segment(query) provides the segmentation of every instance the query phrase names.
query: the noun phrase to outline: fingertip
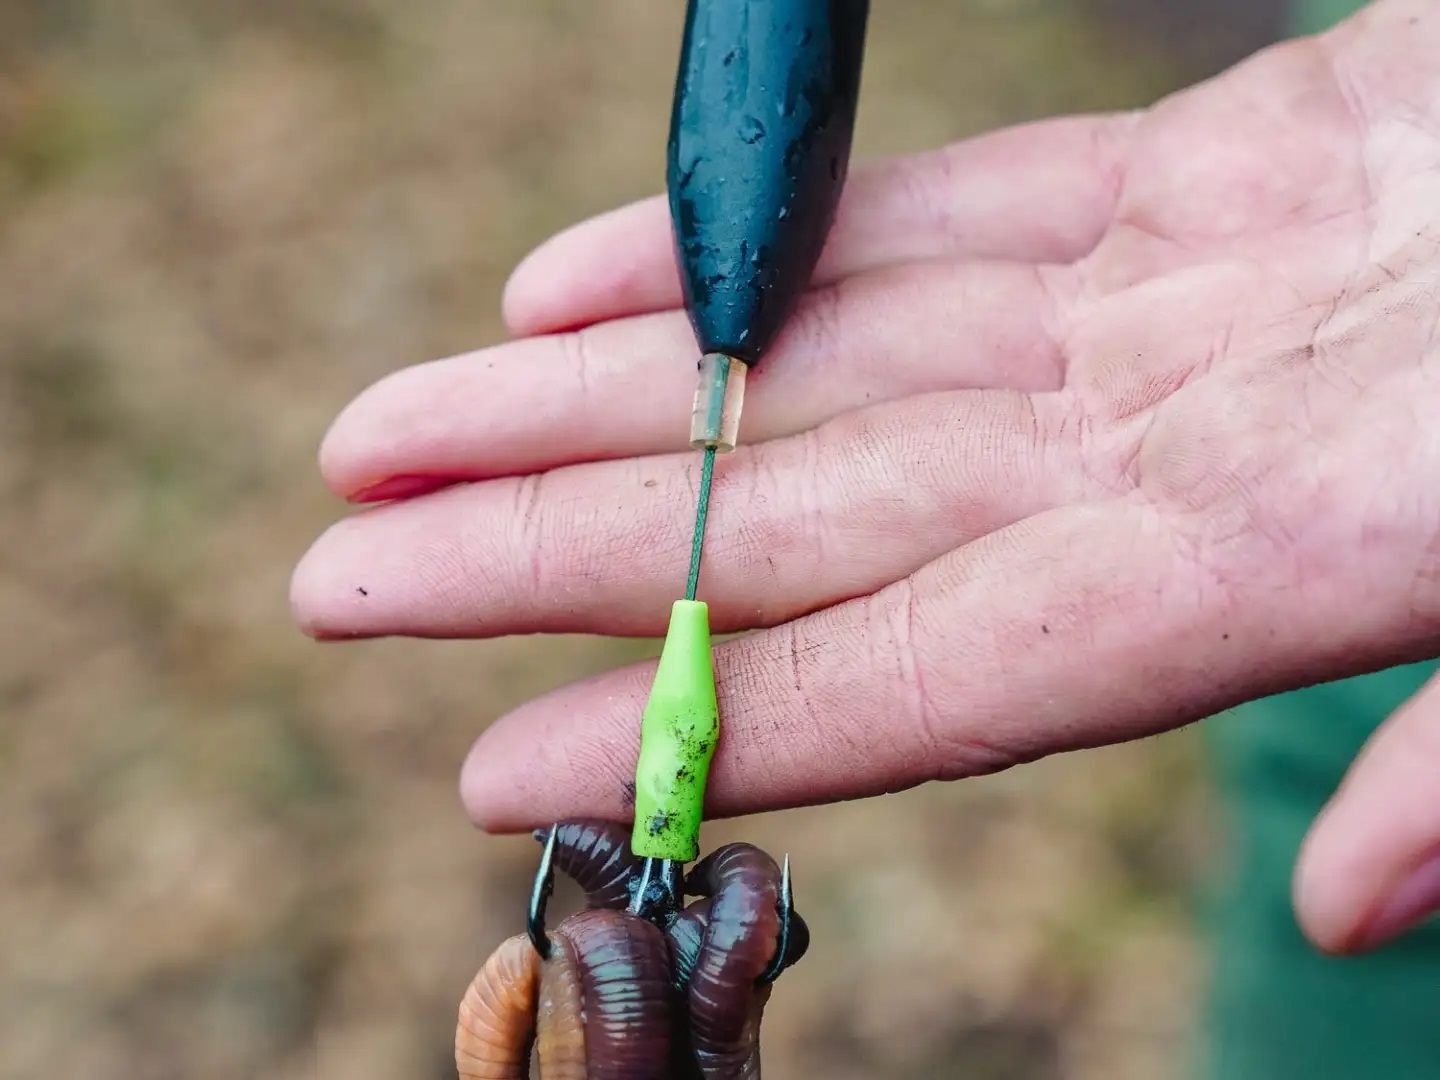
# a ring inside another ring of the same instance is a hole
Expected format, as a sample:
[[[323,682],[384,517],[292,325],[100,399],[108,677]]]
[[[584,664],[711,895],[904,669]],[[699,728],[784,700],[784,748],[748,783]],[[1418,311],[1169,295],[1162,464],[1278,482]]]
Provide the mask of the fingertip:
[[[485,737],[483,733],[472,745],[462,765],[458,783],[458,794],[464,813],[473,826],[489,835],[501,834],[507,831],[503,826],[504,821],[494,797],[494,787],[482,747]]]
[[[1364,747],[1337,790],[1308,833],[1297,860],[1293,886],[1295,911],[1306,937],[1322,951],[1336,956],[1369,953],[1403,933],[1440,901],[1440,819],[1433,797],[1437,752],[1433,731],[1440,723],[1440,680],[1432,678],[1394,713]]]
[[[543,783],[548,773],[543,761],[549,749],[542,739],[537,746],[534,725],[523,714],[534,711],[535,702],[501,718],[474,741],[462,766],[459,785],[460,799],[466,815],[474,826],[489,835],[510,835],[529,831],[565,815],[552,807],[576,796],[577,786],[582,793],[594,785],[553,786]]]
[[[466,467],[449,452],[454,436],[442,418],[465,413],[460,405],[447,414],[437,403],[454,402],[466,393],[464,364],[477,359],[480,354],[465,354],[399,369],[365,388],[341,410],[323,437],[317,455],[322,480],[331,492],[350,503],[365,504],[416,497],[471,478],[481,470],[477,464]]]
[[[321,441],[317,454],[317,462],[322,480],[332,493],[348,501],[356,501],[355,496],[370,486],[386,479],[382,476],[366,476],[364,470],[365,452],[363,439],[364,421],[378,390],[383,400],[384,390],[395,376],[392,374],[365,388],[344,407],[331,423]]]
[[[536,272],[536,262],[543,268],[548,257],[548,249],[561,237],[556,237],[539,246],[524,257],[511,273],[503,288],[501,298],[501,314],[506,329],[513,337],[530,337],[546,332],[554,320],[547,315],[547,299],[549,292],[543,277]]]
[[[466,816],[481,832],[513,835],[577,817],[629,814],[634,763],[639,747],[639,719],[654,668],[651,662],[623,668],[569,685],[523,705],[493,722],[472,744],[459,773],[459,797]]]
[[[1397,853],[1373,842],[1374,808],[1363,788],[1358,799],[1349,788],[1354,779],[1350,778],[1317,817],[1301,845],[1292,881],[1292,899],[1297,921],[1305,937],[1324,955],[1338,957],[1365,954],[1386,943],[1395,933],[1382,924],[1388,898],[1393,895],[1397,873],[1394,864]]]
[[[364,522],[370,515],[384,513],[384,507],[350,516],[332,524],[299,559],[289,581],[289,601],[292,618],[303,633],[317,641],[353,641],[383,636],[385,627],[406,625],[405,613],[409,601],[403,581],[398,583],[393,569],[374,546],[374,539]]]
[[[1301,846],[1292,880],[1292,901],[1299,927],[1304,935],[1320,953],[1339,957],[1351,951],[1358,919],[1349,912],[1344,892],[1333,887],[1334,876],[1327,866],[1325,815],[1321,814]]]
[[[318,621],[314,616],[308,582],[310,572],[306,564],[306,560],[302,559],[292,573],[289,589],[289,604],[292,620],[303,634],[314,640],[324,640],[324,632]]]
[[[297,563],[292,573],[289,585],[289,604],[292,618],[300,630],[314,640],[332,640],[345,636],[331,622],[329,615],[334,587],[331,562],[322,556],[335,525],[314,542]]]
[[[533,249],[515,268],[502,291],[502,317],[511,335],[522,337],[573,330],[608,319],[653,312],[679,303],[679,276],[671,248],[665,198],[656,196],[623,206],[563,230]]]

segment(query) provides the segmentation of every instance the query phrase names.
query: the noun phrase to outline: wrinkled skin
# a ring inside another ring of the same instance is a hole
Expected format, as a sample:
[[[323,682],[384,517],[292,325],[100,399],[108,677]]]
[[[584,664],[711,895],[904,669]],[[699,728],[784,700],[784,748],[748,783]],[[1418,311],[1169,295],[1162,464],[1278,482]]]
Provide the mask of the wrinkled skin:
[[[740,449],[718,471],[703,588],[717,630],[760,629],[716,649],[726,734],[711,773],[709,813],[726,815],[861,796],[1006,768],[1050,753],[1148,735],[1258,696],[1440,653],[1440,9],[1430,0],[1381,0],[1325,37],[1284,44],[1143,112],[1042,122],[854,172],[815,290],[750,386]],[[292,591],[297,618],[315,636],[491,636],[542,631],[660,635],[685,559],[697,460],[678,450],[694,377],[664,204],[655,199],[578,227],[541,248],[515,273],[505,297],[508,322],[525,340],[400,372],[366,391],[336,420],[320,455],[326,482],[352,501],[398,500],[330,529],[298,567]],[[1440,901],[1440,687],[1432,685],[1389,721],[1319,822],[1303,855],[1295,896],[1305,930],[1327,951],[1371,949]],[[652,666],[641,665],[549,694],[488,728],[466,764],[462,791],[482,827],[507,832],[581,814],[618,814]]]

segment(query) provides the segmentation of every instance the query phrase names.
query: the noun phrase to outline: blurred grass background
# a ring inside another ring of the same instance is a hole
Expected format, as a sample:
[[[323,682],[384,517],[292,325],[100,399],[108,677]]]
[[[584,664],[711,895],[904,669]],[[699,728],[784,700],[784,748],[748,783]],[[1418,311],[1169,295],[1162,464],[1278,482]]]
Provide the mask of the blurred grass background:
[[[0,1077],[126,1079],[449,1078],[455,1003],[477,963],[518,926],[536,851],[529,839],[484,839],[466,825],[453,791],[470,740],[501,712],[538,692],[650,650],[648,645],[579,639],[313,645],[290,626],[285,589],[295,558],[342,509],[320,488],[313,453],[332,415],[363,386],[399,366],[499,341],[498,291],[516,259],[555,228],[662,188],[664,136],[683,3],[536,0],[0,0],[0,792]],[[1205,965],[1192,914],[1215,849],[1215,823],[1195,739],[1184,733],[883,800],[708,826],[707,847],[740,834],[796,859],[798,897],[818,944],[782,985],[766,1017],[767,1064],[773,1077],[1139,1080],[1183,1076]],[[1232,62],[1272,32],[1270,4],[1163,5],[1142,0],[887,0],[874,6],[857,154],[919,150],[998,125],[1058,112],[1139,105]]]

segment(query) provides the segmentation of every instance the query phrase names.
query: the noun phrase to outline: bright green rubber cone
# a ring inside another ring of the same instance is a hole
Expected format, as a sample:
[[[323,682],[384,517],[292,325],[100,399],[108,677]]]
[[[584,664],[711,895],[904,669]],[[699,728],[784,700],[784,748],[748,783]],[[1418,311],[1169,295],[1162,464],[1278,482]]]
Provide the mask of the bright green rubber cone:
[[[712,657],[707,605],[696,600],[676,600],[651,693],[643,714],[641,744],[636,773],[635,821],[631,847],[636,856],[690,862],[697,858],[705,789],[719,731],[718,705]]]

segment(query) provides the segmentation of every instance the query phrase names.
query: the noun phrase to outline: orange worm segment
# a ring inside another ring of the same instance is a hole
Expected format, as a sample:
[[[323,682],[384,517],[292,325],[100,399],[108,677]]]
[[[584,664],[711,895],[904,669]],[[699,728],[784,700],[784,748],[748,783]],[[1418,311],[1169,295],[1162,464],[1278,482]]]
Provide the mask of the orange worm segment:
[[[552,938],[552,954],[543,966],[539,995],[536,1042],[542,1080],[587,1080],[588,1071],[586,1055],[585,1014],[583,1007],[583,982],[580,962],[562,924]]]
[[[524,934],[505,940],[486,962],[468,988],[459,1008],[455,1040],[455,1057],[459,1080],[527,1080],[529,1056],[534,1033],[541,961]]]

